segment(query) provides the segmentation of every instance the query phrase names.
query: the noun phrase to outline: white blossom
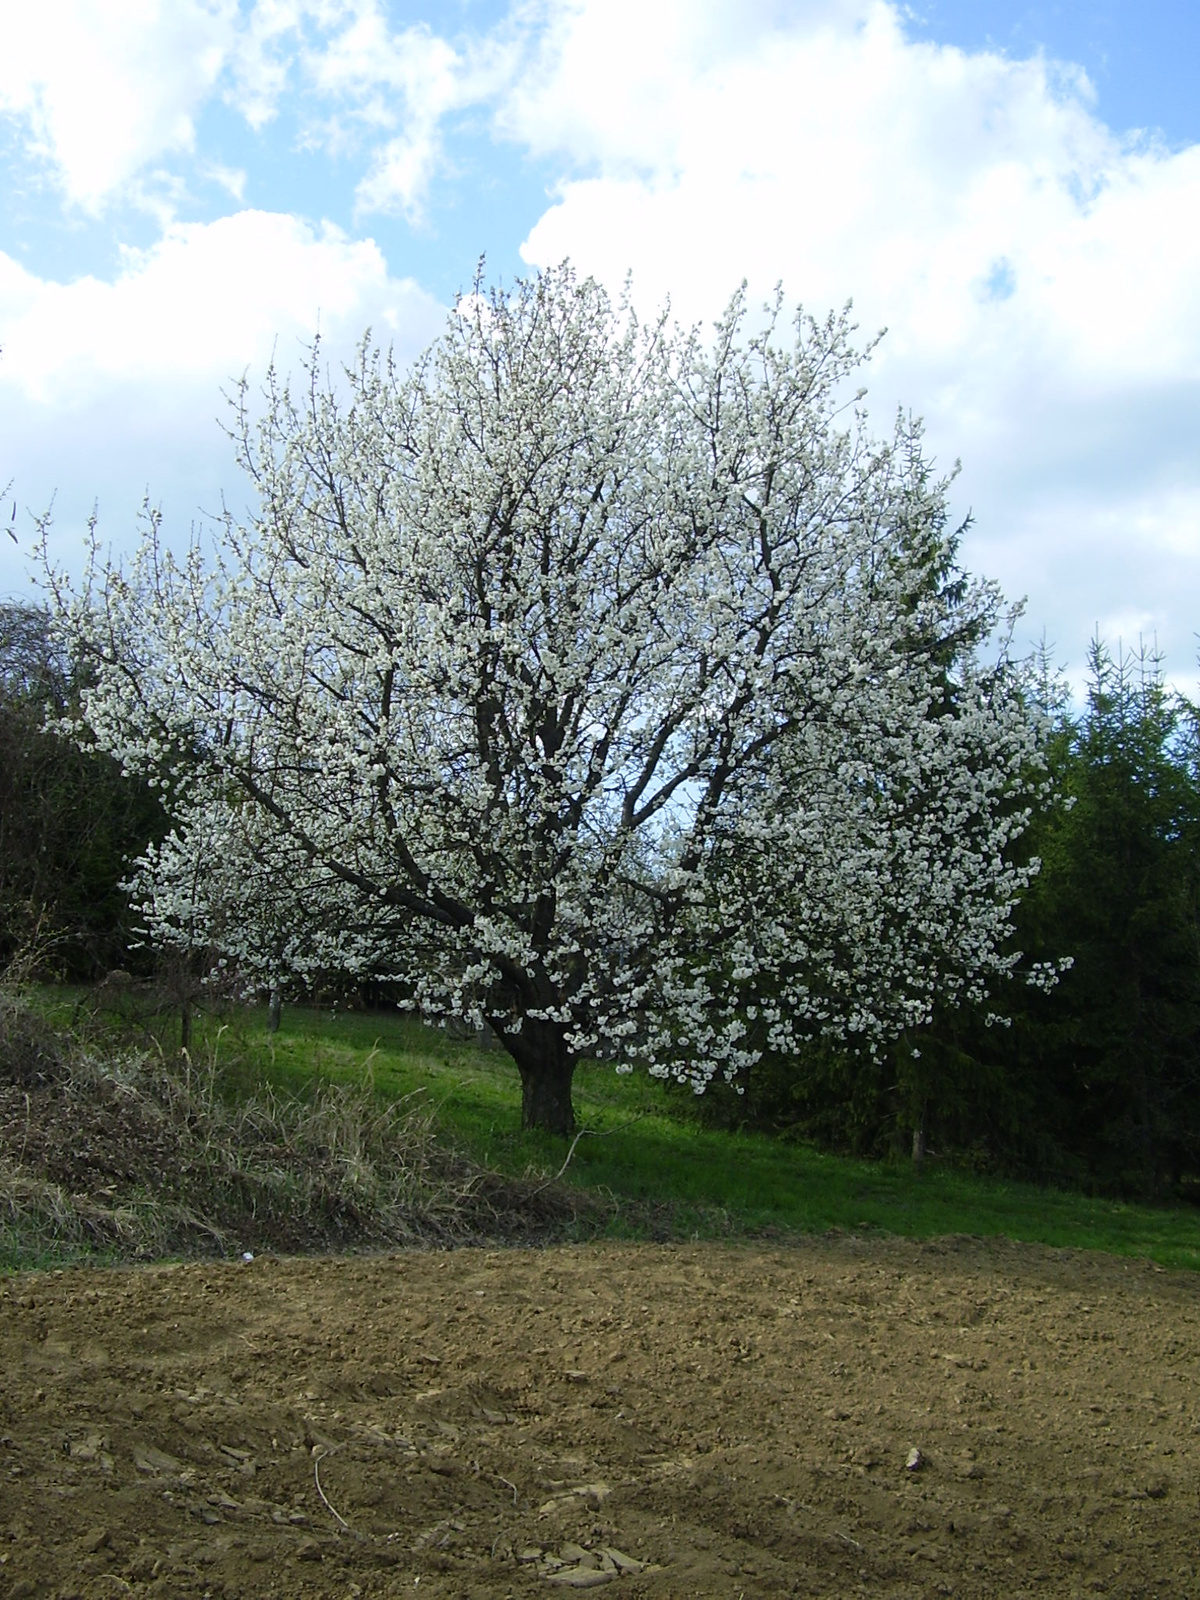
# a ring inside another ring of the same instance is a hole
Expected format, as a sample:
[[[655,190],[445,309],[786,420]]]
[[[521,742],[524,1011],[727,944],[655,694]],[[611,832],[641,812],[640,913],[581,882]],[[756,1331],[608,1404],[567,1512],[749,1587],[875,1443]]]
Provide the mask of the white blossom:
[[[819,1037],[870,1052],[929,1017],[935,1000],[977,999],[1019,959],[1008,948],[1011,908],[1032,871],[1007,860],[1039,793],[1037,734],[1003,650],[988,664],[978,648],[1005,620],[998,591],[955,570],[945,491],[922,457],[919,426],[900,418],[889,442],[870,439],[860,411],[843,427],[845,382],[859,363],[846,316],[779,327],[749,338],[740,294],[711,338],[639,321],[566,267],[470,303],[410,375],[365,343],[341,397],[320,381],[315,348],[303,393],[270,378],[262,420],[252,426],[244,387],[234,433],[262,509],[249,527],[227,516],[217,538],[177,561],[160,541],[156,518],[128,571],[95,562],[80,593],[51,573],[66,626],[95,664],[79,731],[165,787],[176,831],[139,863],[136,894],[156,941],[201,940],[256,982],[333,969],[393,978],[425,1015],[491,1023],[523,1071],[526,1119],[568,1127],[570,1068],[586,1052],[694,1086]]]

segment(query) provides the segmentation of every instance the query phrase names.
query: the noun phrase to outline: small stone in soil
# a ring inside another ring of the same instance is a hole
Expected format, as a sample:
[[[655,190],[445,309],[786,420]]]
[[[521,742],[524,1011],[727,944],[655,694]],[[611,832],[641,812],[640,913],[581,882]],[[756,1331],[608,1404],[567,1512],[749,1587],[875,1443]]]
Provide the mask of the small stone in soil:
[[[645,1564],[629,1556],[614,1547],[605,1545],[599,1547],[598,1553],[603,1557],[608,1558],[618,1570],[632,1574],[642,1571]]]

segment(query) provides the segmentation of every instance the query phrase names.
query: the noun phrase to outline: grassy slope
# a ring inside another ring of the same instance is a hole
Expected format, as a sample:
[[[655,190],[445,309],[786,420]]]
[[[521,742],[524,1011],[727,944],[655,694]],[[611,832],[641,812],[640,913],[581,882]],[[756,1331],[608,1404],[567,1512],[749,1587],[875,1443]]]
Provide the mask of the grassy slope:
[[[1164,1265],[1200,1269],[1200,1211],[1128,1204],[937,1169],[853,1161],[754,1135],[705,1131],[681,1114],[680,1102],[651,1080],[618,1077],[610,1067],[585,1066],[576,1074],[576,1110],[581,1125],[601,1135],[580,1138],[563,1181],[602,1188],[641,1204],[636,1232],[645,1228],[645,1208],[663,1208],[663,1222],[673,1234],[717,1235],[762,1230],[871,1229],[918,1238],[945,1234],[1004,1235],[1012,1239],[1148,1257]],[[300,1091],[316,1077],[346,1080],[370,1071],[378,1091],[389,1097],[421,1090],[433,1097],[447,1136],[479,1160],[506,1173],[557,1172],[567,1152],[563,1140],[519,1134],[519,1082],[507,1055],[466,1047],[412,1021],[382,1015],[332,1014],[291,1008],[275,1041],[267,1039],[262,1013],[249,1012],[222,1034],[218,1048],[223,1059]]]

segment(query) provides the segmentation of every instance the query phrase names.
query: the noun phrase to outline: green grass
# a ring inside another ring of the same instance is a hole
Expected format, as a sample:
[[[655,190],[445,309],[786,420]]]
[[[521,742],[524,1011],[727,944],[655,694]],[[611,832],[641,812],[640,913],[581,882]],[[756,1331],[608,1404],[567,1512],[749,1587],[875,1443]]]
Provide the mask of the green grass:
[[[1140,1205],[985,1177],[929,1164],[919,1173],[907,1162],[879,1163],[848,1159],[752,1133],[726,1133],[701,1127],[678,1096],[648,1078],[618,1077],[611,1067],[588,1064],[575,1075],[575,1105],[580,1126],[596,1131],[578,1140],[564,1182],[609,1191],[626,1204],[611,1227],[614,1233],[709,1237],[775,1232],[871,1231],[917,1238],[954,1234],[988,1236],[1149,1258],[1165,1266],[1200,1270],[1200,1209]],[[260,1075],[301,1095],[316,1079],[347,1080],[371,1073],[377,1092],[389,1098],[422,1090],[434,1100],[443,1134],[478,1160],[509,1175],[556,1173],[568,1152],[565,1140],[519,1132],[519,1079],[505,1053],[480,1051],[408,1019],[378,1014],[338,1013],[291,1007],[273,1041],[260,1011],[240,1013],[219,1034],[209,1021],[197,1040],[251,1079]]]

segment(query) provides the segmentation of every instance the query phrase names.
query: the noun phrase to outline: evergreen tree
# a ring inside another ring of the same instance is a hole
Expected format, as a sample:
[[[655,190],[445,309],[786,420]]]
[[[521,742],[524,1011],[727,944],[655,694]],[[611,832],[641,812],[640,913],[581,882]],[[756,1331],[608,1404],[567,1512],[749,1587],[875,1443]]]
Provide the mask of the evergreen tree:
[[[901,1040],[894,1055],[895,1077],[909,1089],[898,1116],[915,1128],[919,1106],[929,1108],[932,1136],[939,1149],[973,1150],[1016,1171],[1149,1195],[1177,1192],[1184,1177],[1200,1174],[1200,807],[1195,709],[1165,685],[1160,657],[1146,651],[1116,655],[1098,640],[1091,646],[1086,704],[1081,714],[1072,714],[1062,685],[1041,665],[1029,689],[1047,724],[1044,752],[1062,801],[1036,818],[1016,848],[1037,853],[1043,864],[1015,916],[1015,938],[1035,967],[1069,955],[1072,965],[1052,990],[1003,984],[991,1007],[946,1011],[918,1038]],[[1006,1014],[1006,1026],[988,1022],[991,1009]]]
[[[1152,1196],[1177,1194],[1200,1177],[1200,721],[1195,707],[1167,688],[1157,655],[1113,653],[1099,640],[1092,645],[1085,707],[1075,712],[1064,682],[1041,653],[1027,677],[1025,696],[1042,723],[1041,755],[1058,802],[1040,810],[1008,848],[1015,865],[1042,862],[1014,914],[1013,944],[1023,952],[1023,964],[982,1003],[940,1004],[927,1025],[907,1030],[879,1060],[856,1057],[834,1044],[794,1058],[764,1059],[740,1087],[744,1093],[712,1100],[707,1115],[723,1121],[752,1122],[864,1154],[930,1150],[938,1155],[1024,1176]],[[1065,967],[1058,983],[1036,981]]]
[[[59,970],[74,978],[92,977],[126,961],[130,929],[125,899],[119,887],[130,862],[163,827],[161,807],[144,784],[125,777],[112,757],[83,749],[46,726],[75,705],[81,685],[77,671],[51,639],[47,612],[34,604],[11,602],[0,606],[0,964],[4,964],[36,934],[52,945]]]
[[[1154,1193],[1177,1184],[1184,1173],[1200,1171],[1200,804],[1193,708],[1165,687],[1159,657],[1145,653],[1113,656],[1099,641],[1092,647],[1087,709],[1073,735],[1068,782],[1076,804],[1062,817],[1046,887],[1048,932],[1073,951],[1076,965],[1058,1003],[1051,1039],[1060,1057],[1056,1076],[1071,1086],[1063,1141],[1100,1177]]]

